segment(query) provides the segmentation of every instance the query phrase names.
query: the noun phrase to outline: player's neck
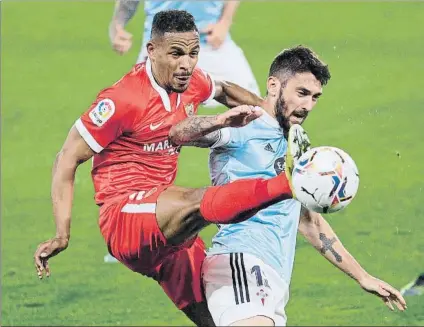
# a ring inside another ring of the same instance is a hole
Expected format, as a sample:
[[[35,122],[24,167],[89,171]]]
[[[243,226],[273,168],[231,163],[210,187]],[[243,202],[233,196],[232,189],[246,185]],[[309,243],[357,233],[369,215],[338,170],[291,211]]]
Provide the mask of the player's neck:
[[[270,101],[272,100],[267,97],[266,96],[263,102],[262,109],[267,112],[270,116],[276,119],[275,110],[275,104]]]
[[[161,75],[156,73],[154,65],[152,65],[152,69],[151,70],[153,78],[159,86],[163,89],[169,94],[170,94],[173,92],[170,88],[166,86],[166,78],[161,78]]]

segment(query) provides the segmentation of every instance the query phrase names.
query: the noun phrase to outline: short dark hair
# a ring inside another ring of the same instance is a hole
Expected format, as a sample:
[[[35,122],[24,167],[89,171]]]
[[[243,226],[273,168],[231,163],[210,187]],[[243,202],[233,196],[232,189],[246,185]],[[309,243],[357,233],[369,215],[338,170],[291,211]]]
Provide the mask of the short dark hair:
[[[161,11],[155,14],[152,24],[151,38],[156,37],[160,37],[167,33],[183,32],[198,31],[195,21],[194,17],[189,13],[183,10],[168,10],[164,11]]]
[[[297,73],[301,73],[310,72],[319,80],[322,85],[326,85],[331,77],[328,66],[318,58],[318,56],[310,49],[304,46],[300,45],[295,47],[284,50],[276,56],[271,65],[269,72],[269,76],[273,76],[280,78],[287,74],[291,76]]]

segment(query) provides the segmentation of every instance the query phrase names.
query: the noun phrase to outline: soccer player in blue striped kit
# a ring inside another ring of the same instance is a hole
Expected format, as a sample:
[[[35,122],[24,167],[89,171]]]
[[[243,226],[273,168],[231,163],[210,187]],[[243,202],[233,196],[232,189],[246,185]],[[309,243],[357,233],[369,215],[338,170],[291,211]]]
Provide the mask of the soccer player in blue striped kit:
[[[274,204],[260,211],[248,220],[234,224],[218,226],[219,230],[212,241],[212,246],[203,265],[203,281],[209,309],[216,325],[223,326],[281,326],[286,325],[285,307],[289,299],[289,288],[295,255],[296,239],[298,230],[325,258],[356,281],[362,289],[381,298],[390,309],[394,310],[394,305],[402,312],[407,306],[402,296],[395,288],[367,273],[343,246],[335,233],[325,219],[319,214],[305,210],[297,200],[289,199]],[[287,144],[291,144],[290,138],[302,137],[303,130],[300,126],[316,104],[324,86],[330,78],[328,67],[308,48],[300,46],[282,51],[274,60],[271,66],[267,83],[267,94],[262,110],[262,116],[243,128],[227,128],[213,132],[199,139],[184,144],[211,148],[210,161],[210,173],[213,185],[223,185],[240,179],[255,178],[271,178],[283,172],[286,166],[292,169],[293,165],[285,162],[286,150],[295,153],[298,149],[287,149]],[[179,124],[181,131],[189,129],[190,119]],[[305,142],[304,147],[308,147],[310,142]]]

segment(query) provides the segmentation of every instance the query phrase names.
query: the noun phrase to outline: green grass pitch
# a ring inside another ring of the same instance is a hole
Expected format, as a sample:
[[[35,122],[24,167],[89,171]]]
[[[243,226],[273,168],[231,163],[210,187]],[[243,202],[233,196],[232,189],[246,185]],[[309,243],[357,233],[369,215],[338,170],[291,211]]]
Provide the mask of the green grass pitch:
[[[143,18],[141,9],[128,28],[134,35],[134,46],[128,55],[119,58],[109,47],[107,28],[113,9],[113,2],[39,1],[7,1],[2,2],[1,32],[2,168],[2,232],[1,237],[2,325],[173,325],[190,324],[184,315],[176,310],[155,282],[131,272],[121,265],[103,264],[106,249],[97,225],[97,209],[93,201],[93,189],[89,172],[90,164],[85,164],[77,173],[71,242],[68,250],[51,261],[52,277],[41,282],[36,277],[32,256],[37,244],[55,234],[50,201],[51,166],[55,156],[72,124],[91,102],[99,90],[120,78],[136,60],[140,43]],[[369,272],[399,288],[424,270],[424,191],[424,91],[424,29],[422,25],[424,3],[402,2],[325,2],[243,2],[238,11],[232,31],[233,37],[246,53],[263,92],[268,68],[276,53],[286,47],[302,44],[310,46],[329,64],[333,76],[318,105],[305,124],[314,145],[330,145],[343,148],[356,160],[361,176],[359,194],[348,209],[327,217],[344,244]],[[403,313],[391,313],[378,299],[361,291],[357,285],[323,259],[314,249],[299,238],[288,311],[288,325],[424,325],[424,297],[408,298],[408,311]],[[207,150],[186,148],[182,152],[177,184],[194,187],[208,185]],[[208,243],[216,228],[212,227],[201,233]]]

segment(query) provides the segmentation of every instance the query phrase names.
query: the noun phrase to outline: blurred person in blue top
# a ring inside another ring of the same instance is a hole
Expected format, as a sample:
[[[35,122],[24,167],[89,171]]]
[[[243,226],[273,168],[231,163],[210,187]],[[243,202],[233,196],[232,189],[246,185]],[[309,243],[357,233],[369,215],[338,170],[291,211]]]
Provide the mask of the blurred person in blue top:
[[[142,44],[138,58],[137,63],[145,61],[147,57],[147,43],[150,39],[153,18],[156,12],[175,9],[187,11],[193,15],[200,34],[200,42],[201,48],[199,55],[198,67],[213,76],[214,80],[225,80],[236,84],[258,95],[260,93],[259,88],[250,66],[242,50],[231,37],[230,30],[235,13],[241,1],[205,1],[201,0],[187,1],[173,1],[149,0],[144,2],[145,17]],[[113,16],[109,28],[109,36],[113,49],[120,54],[124,54],[132,47],[132,35],[126,31],[125,27],[135,13],[140,1],[136,0],[117,0]],[[213,100],[206,103],[206,107],[214,107],[220,105]]]
[[[394,311],[394,304],[402,312],[407,306],[401,294],[390,285],[368,274],[344,247],[331,227],[322,215],[306,210],[297,200],[289,199],[274,204],[257,212],[253,217],[240,223],[218,226],[219,230],[215,236],[202,267],[203,281],[209,310],[216,326],[286,326],[285,307],[289,298],[289,288],[295,256],[296,238],[298,231],[330,262],[356,281],[362,289],[381,298],[390,309]],[[267,93],[262,110],[263,114],[256,120],[241,128],[223,128],[185,145],[211,148],[209,163],[212,185],[220,185],[247,178],[271,178],[292,168],[294,164],[285,162],[286,151],[302,154],[310,145],[301,125],[315,106],[330,76],[328,68],[311,49],[301,46],[285,50],[277,55],[271,65],[267,82]],[[293,139],[301,137],[302,150],[290,148]],[[190,124],[190,118],[180,124]]]

